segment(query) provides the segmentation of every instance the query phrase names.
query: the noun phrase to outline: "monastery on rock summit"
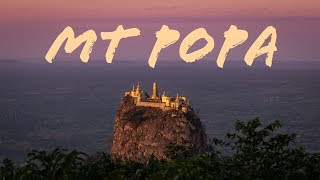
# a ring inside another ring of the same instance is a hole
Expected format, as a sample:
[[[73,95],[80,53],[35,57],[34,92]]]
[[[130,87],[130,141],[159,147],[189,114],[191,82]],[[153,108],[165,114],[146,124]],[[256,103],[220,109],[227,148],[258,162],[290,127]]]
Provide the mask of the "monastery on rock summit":
[[[185,113],[186,113],[190,110],[190,106],[189,99],[183,96],[179,96],[177,92],[176,97],[167,96],[165,89],[162,94],[161,97],[158,93],[157,84],[155,81],[153,84],[153,88],[151,97],[144,91],[140,88],[140,84],[138,83],[136,89],[133,85],[133,87],[132,91],[125,92],[125,96],[130,96],[134,98],[134,103],[135,101],[136,106],[153,107],[159,108],[163,110],[163,111],[172,110],[180,110]]]

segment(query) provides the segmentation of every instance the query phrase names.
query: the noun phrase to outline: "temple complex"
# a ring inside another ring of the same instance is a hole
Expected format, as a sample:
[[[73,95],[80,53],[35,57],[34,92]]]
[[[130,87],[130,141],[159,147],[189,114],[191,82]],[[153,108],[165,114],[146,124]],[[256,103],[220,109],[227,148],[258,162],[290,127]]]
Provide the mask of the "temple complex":
[[[160,108],[161,109],[165,111],[170,110],[180,110],[185,113],[186,113],[190,110],[190,106],[189,99],[183,96],[179,96],[178,92],[175,97],[169,96],[167,95],[165,89],[160,97],[158,93],[157,83],[155,81],[153,84],[152,93],[151,97],[144,91],[140,88],[140,83],[138,83],[136,87],[134,86],[133,85],[132,91],[125,92],[125,96],[130,96],[134,98],[134,101],[137,106],[152,107]]]

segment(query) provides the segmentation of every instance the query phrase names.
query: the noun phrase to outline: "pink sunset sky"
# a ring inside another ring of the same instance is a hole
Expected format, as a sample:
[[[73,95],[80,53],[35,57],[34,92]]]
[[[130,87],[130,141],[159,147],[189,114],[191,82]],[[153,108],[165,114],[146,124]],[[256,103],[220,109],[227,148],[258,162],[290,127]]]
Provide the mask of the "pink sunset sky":
[[[249,39],[231,53],[229,59],[242,61],[247,49],[255,39],[267,26],[272,25],[276,27],[278,35],[277,45],[279,50],[275,55],[275,59],[288,60],[309,60],[317,61],[320,57],[319,49],[320,35],[320,0],[270,0],[266,1],[250,0],[169,0],[154,1],[146,0],[92,0],[88,1],[70,0],[56,0],[52,1],[36,0],[21,1],[15,0],[0,1],[0,39],[0,59],[35,58],[44,59],[45,54],[55,38],[67,25],[73,27],[77,35],[89,29],[95,30],[98,36],[103,31],[113,31],[120,24],[127,28],[135,27],[141,29],[141,36],[121,42],[114,59],[138,59],[147,61],[156,39],[154,33],[160,29],[163,24],[169,25],[173,29],[179,30],[181,34],[179,41],[163,52],[159,57],[165,59],[179,59],[178,50],[183,37],[196,28],[203,27],[207,29],[208,33],[214,37],[216,45],[213,51],[205,59],[215,60],[221,48],[224,39],[222,34],[232,25],[236,25],[240,29],[246,29],[249,33]],[[99,38],[93,50],[90,60],[104,60],[104,53],[109,43]],[[59,51],[56,59],[67,57],[79,60],[79,51],[67,56],[63,51]]]
[[[128,0],[92,0],[88,1],[76,0],[56,0],[52,1],[36,0],[21,1],[20,0],[1,1],[1,21],[36,20],[43,20],[47,18],[56,19],[88,18],[88,16],[92,16],[96,18],[131,17],[162,16],[169,17],[174,17],[199,16],[203,17],[212,16],[244,16],[251,17],[253,16],[266,17],[282,16],[287,17],[289,16],[320,17],[320,2],[317,0],[258,0],[185,0],[163,0],[159,1],[143,0],[136,0],[132,1]]]

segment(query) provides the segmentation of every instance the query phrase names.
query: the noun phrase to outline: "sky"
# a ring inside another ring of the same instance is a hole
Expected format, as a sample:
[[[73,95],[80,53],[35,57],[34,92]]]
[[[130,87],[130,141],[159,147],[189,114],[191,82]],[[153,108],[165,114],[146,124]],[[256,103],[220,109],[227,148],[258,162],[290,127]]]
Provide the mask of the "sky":
[[[276,27],[278,35],[277,43],[278,47],[275,58],[281,60],[310,60],[317,61],[320,57],[318,50],[318,44],[320,38],[317,34],[320,30],[320,0],[270,0],[266,1],[246,0],[172,0],[151,1],[147,0],[92,0],[88,1],[76,0],[56,0],[52,1],[42,0],[0,0],[0,39],[0,59],[35,58],[43,59],[46,52],[56,37],[68,25],[75,29],[76,34],[80,34],[89,29],[95,30],[98,35],[103,31],[113,31],[120,23],[126,28],[135,27],[141,29],[141,37],[133,38],[120,44],[114,59],[136,59],[147,60],[155,41],[155,33],[165,24],[180,31],[181,36],[178,42],[163,52],[159,57],[165,59],[177,59],[180,44],[184,36],[196,28],[203,27],[207,29],[208,33],[214,37],[216,44],[214,51],[205,58],[210,59],[215,59],[221,48],[224,39],[223,34],[232,24],[248,31],[249,39],[230,54],[230,59],[242,59],[248,48],[255,39],[267,26],[272,25]],[[104,59],[104,54],[108,43],[99,39],[93,48],[92,59]],[[65,55],[64,51],[59,51],[57,58],[73,58],[78,59],[79,55],[77,51],[70,55]]]
[[[88,18],[88,16],[92,16],[96,18],[133,17],[157,16],[176,17],[199,16],[203,17],[214,16],[228,16],[265,17],[273,17],[278,16],[285,17],[289,16],[320,17],[320,2],[316,0],[243,0],[168,0],[155,1],[145,0],[89,0],[85,1],[81,0],[56,0],[52,1],[42,0],[27,0],[23,1],[19,0],[1,0],[1,20],[8,21],[31,20],[43,20],[47,18],[54,19],[58,19],[65,18],[67,14],[69,18]],[[18,9],[13,13],[12,9]]]

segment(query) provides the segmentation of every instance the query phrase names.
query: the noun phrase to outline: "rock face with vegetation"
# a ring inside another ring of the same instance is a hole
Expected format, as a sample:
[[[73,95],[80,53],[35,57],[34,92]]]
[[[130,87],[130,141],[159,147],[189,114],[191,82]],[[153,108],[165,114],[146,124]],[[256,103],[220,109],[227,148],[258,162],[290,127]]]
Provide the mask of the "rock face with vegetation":
[[[189,112],[185,113],[179,110],[164,111],[158,108],[136,106],[132,98],[127,96],[122,99],[120,107],[116,115],[114,123],[114,127],[112,147],[111,154],[116,157],[123,159],[129,159],[141,162],[145,161],[153,155],[156,159],[168,159],[167,147],[173,144],[180,146],[186,147],[194,152],[201,152],[207,148],[207,137],[203,127],[198,116],[191,109]]]

